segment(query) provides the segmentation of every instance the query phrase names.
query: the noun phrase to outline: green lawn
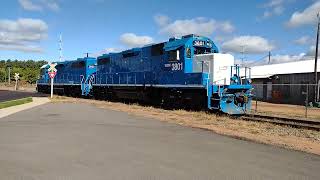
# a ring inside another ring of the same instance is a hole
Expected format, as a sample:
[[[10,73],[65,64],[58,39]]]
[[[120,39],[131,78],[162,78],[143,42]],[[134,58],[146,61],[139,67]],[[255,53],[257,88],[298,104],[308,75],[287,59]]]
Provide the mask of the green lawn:
[[[28,97],[26,98],[25,98],[14,100],[2,102],[0,104],[0,109],[9,107],[23,104],[27,103],[32,102],[32,97]]]

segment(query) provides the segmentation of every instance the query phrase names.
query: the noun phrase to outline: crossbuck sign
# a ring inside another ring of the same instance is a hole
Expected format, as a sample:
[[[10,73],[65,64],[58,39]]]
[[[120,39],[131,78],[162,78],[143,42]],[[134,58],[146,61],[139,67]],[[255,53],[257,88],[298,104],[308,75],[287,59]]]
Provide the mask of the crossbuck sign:
[[[52,64],[48,64],[50,65],[50,68],[48,70],[48,74],[51,79],[53,79],[55,76],[57,72],[57,69],[54,67],[58,64],[56,63]]]
[[[19,78],[19,73],[15,73],[14,77],[16,82],[15,83],[15,90],[17,90],[18,86],[18,81],[20,77]]]
[[[16,81],[19,80],[19,73],[15,73],[14,77]]]
[[[51,79],[51,98],[53,98],[53,80],[57,72],[57,69],[54,67],[58,64],[57,63],[48,64],[51,66],[48,68],[48,74]]]

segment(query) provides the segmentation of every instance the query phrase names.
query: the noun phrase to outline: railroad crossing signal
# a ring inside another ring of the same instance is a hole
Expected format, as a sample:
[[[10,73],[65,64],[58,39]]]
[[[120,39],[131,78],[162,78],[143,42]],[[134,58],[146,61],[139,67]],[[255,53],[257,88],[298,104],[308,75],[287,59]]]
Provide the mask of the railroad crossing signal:
[[[19,80],[20,76],[19,78],[19,73],[15,73],[14,77],[16,81]]]
[[[50,68],[48,68],[48,74],[51,79],[51,100],[53,97],[53,80],[57,72],[57,69],[54,67],[58,64],[57,63],[48,64],[50,65]]]
[[[57,72],[48,72],[49,77],[52,79],[55,77],[56,73]]]
[[[48,70],[48,74],[51,79],[53,79],[55,76],[57,72],[57,69],[54,67],[58,64],[56,63],[52,64],[48,64],[50,65],[50,68]]]
[[[18,87],[19,73],[15,73],[14,78],[16,82],[15,83],[15,90],[19,89],[18,88]]]

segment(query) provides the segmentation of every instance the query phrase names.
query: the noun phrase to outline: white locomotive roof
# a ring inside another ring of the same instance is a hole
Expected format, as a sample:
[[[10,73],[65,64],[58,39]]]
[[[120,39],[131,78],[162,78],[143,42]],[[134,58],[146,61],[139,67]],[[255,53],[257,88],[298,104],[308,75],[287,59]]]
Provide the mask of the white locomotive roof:
[[[251,67],[251,78],[266,78],[274,75],[281,74],[290,74],[303,73],[307,73],[314,72],[314,60],[302,60],[304,61],[287,62],[289,63],[274,64],[255,66]],[[318,72],[320,72],[320,60],[319,60],[317,68]],[[241,71],[241,75],[244,75],[244,71]]]
[[[39,68],[41,69],[45,68],[50,65],[48,64],[46,64],[42,66]]]

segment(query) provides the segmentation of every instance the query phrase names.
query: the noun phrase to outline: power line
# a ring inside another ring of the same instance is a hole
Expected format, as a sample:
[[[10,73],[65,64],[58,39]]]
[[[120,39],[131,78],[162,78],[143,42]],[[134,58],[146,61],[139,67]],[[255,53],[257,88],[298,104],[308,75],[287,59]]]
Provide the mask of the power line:
[[[265,61],[265,58],[269,56],[269,55],[270,54],[266,55],[259,59],[253,62],[246,64],[248,67],[248,65],[252,65],[262,61]]]

